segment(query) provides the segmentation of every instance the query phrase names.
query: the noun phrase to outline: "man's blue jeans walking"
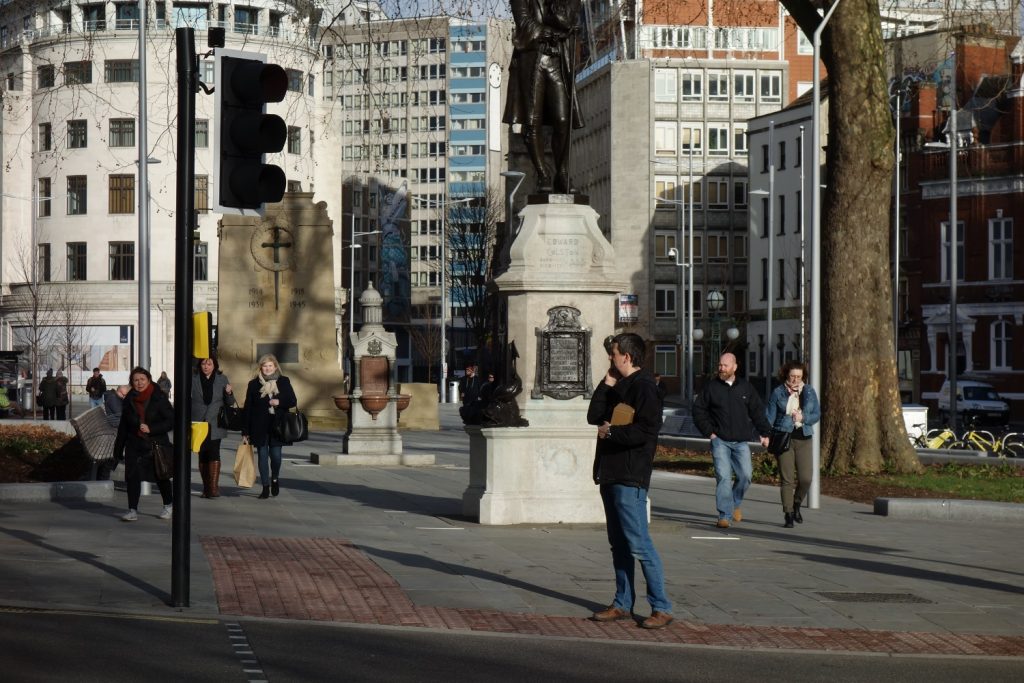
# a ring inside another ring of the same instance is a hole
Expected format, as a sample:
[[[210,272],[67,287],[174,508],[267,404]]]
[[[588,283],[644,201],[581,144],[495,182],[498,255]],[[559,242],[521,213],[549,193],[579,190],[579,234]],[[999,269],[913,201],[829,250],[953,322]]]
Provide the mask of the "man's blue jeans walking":
[[[616,592],[613,605],[621,610],[632,611],[636,597],[634,583],[636,561],[639,561],[647,586],[647,598],[652,610],[671,614],[672,606],[665,592],[662,563],[649,535],[647,517],[647,489],[618,484],[606,484],[599,486],[606,516],[608,537],[611,547],[616,580]]]
[[[741,506],[744,496],[751,482],[752,472],[751,454],[748,443],[744,441],[726,441],[720,438],[713,438],[711,442],[712,454],[716,480],[716,506],[720,520],[729,520],[733,515],[734,510]],[[737,480],[733,484],[733,474]]]

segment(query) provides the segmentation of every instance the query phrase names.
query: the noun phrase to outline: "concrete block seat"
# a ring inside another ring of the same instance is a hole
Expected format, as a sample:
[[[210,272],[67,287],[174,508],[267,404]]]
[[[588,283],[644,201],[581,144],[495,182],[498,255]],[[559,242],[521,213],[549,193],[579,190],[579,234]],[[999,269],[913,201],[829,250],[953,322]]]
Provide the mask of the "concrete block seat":
[[[92,461],[90,479],[96,479],[100,465],[113,466],[113,449],[116,438],[117,430],[114,426],[110,425],[103,407],[99,406],[90,409],[70,420],[76,434],[80,440],[86,453]]]

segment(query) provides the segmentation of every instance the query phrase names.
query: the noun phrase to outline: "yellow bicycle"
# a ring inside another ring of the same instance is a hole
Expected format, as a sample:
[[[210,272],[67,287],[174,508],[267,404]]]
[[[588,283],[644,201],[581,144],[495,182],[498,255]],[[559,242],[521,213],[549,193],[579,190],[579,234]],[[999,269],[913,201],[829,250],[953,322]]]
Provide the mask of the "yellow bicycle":
[[[990,432],[983,430],[977,430],[972,427],[951,447],[966,450],[974,450],[992,454],[999,457],[1024,457],[1024,442],[1019,434],[1013,432],[997,437]]]
[[[918,433],[911,441],[915,448],[930,449],[946,449],[953,448],[955,443],[959,441],[957,435],[948,427],[941,429],[935,429],[925,432],[925,424],[913,425]]]

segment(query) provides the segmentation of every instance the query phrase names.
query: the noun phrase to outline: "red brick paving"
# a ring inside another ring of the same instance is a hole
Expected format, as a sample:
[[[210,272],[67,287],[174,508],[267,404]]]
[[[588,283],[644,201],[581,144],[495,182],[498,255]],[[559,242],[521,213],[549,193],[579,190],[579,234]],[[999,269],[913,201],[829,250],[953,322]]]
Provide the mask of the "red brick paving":
[[[952,654],[994,656],[1024,656],[1024,637],[964,634],[708,624],[678,620],[661,631],[645,631],[629,620],[599,624],[582,618],[484,610],[416,606],[393,579],[360,550],[345,539],[317,538],[271,539],[256,537],[201,537],[202,545],[211,566],[219,608],[222,614],[493,632],[751,648],[914,654]]]

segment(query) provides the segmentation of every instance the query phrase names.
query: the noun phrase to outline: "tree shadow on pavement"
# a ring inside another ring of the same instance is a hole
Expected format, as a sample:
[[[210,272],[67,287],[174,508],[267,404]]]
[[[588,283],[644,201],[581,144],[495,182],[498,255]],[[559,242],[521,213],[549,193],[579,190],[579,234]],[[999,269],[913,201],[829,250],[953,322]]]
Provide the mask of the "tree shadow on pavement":
[[[166,604],[171,605],[171,596],[166,592],[120,569],[100,561],[97,555],[87,552],[64,549],[48,543],[40,536],[27,531],[10,529],[0,527],[0,532],[22,541],[58,555],[62,555],[77,562],[89,565],[159,599]]]
[[[360,544],[358,548],[368,555],[392,561],[411,568],[424,569],[444,574],[471,577],[493,582],[582,607],[591,611],[599,611],[607,605],[580,597],[564,593],[485,570],[439,561],[420,555],[382,549]]]
[[[946,583],[962,587],[970,587],[1024,595],[1024,587],[980,578],[920,568],[892,563],[846,557],[834,557],[796,552],[780,551],[781,554],[799,557],[808,561],[838,566],[843,568],[902,577],[917,580],[923,580]]]

